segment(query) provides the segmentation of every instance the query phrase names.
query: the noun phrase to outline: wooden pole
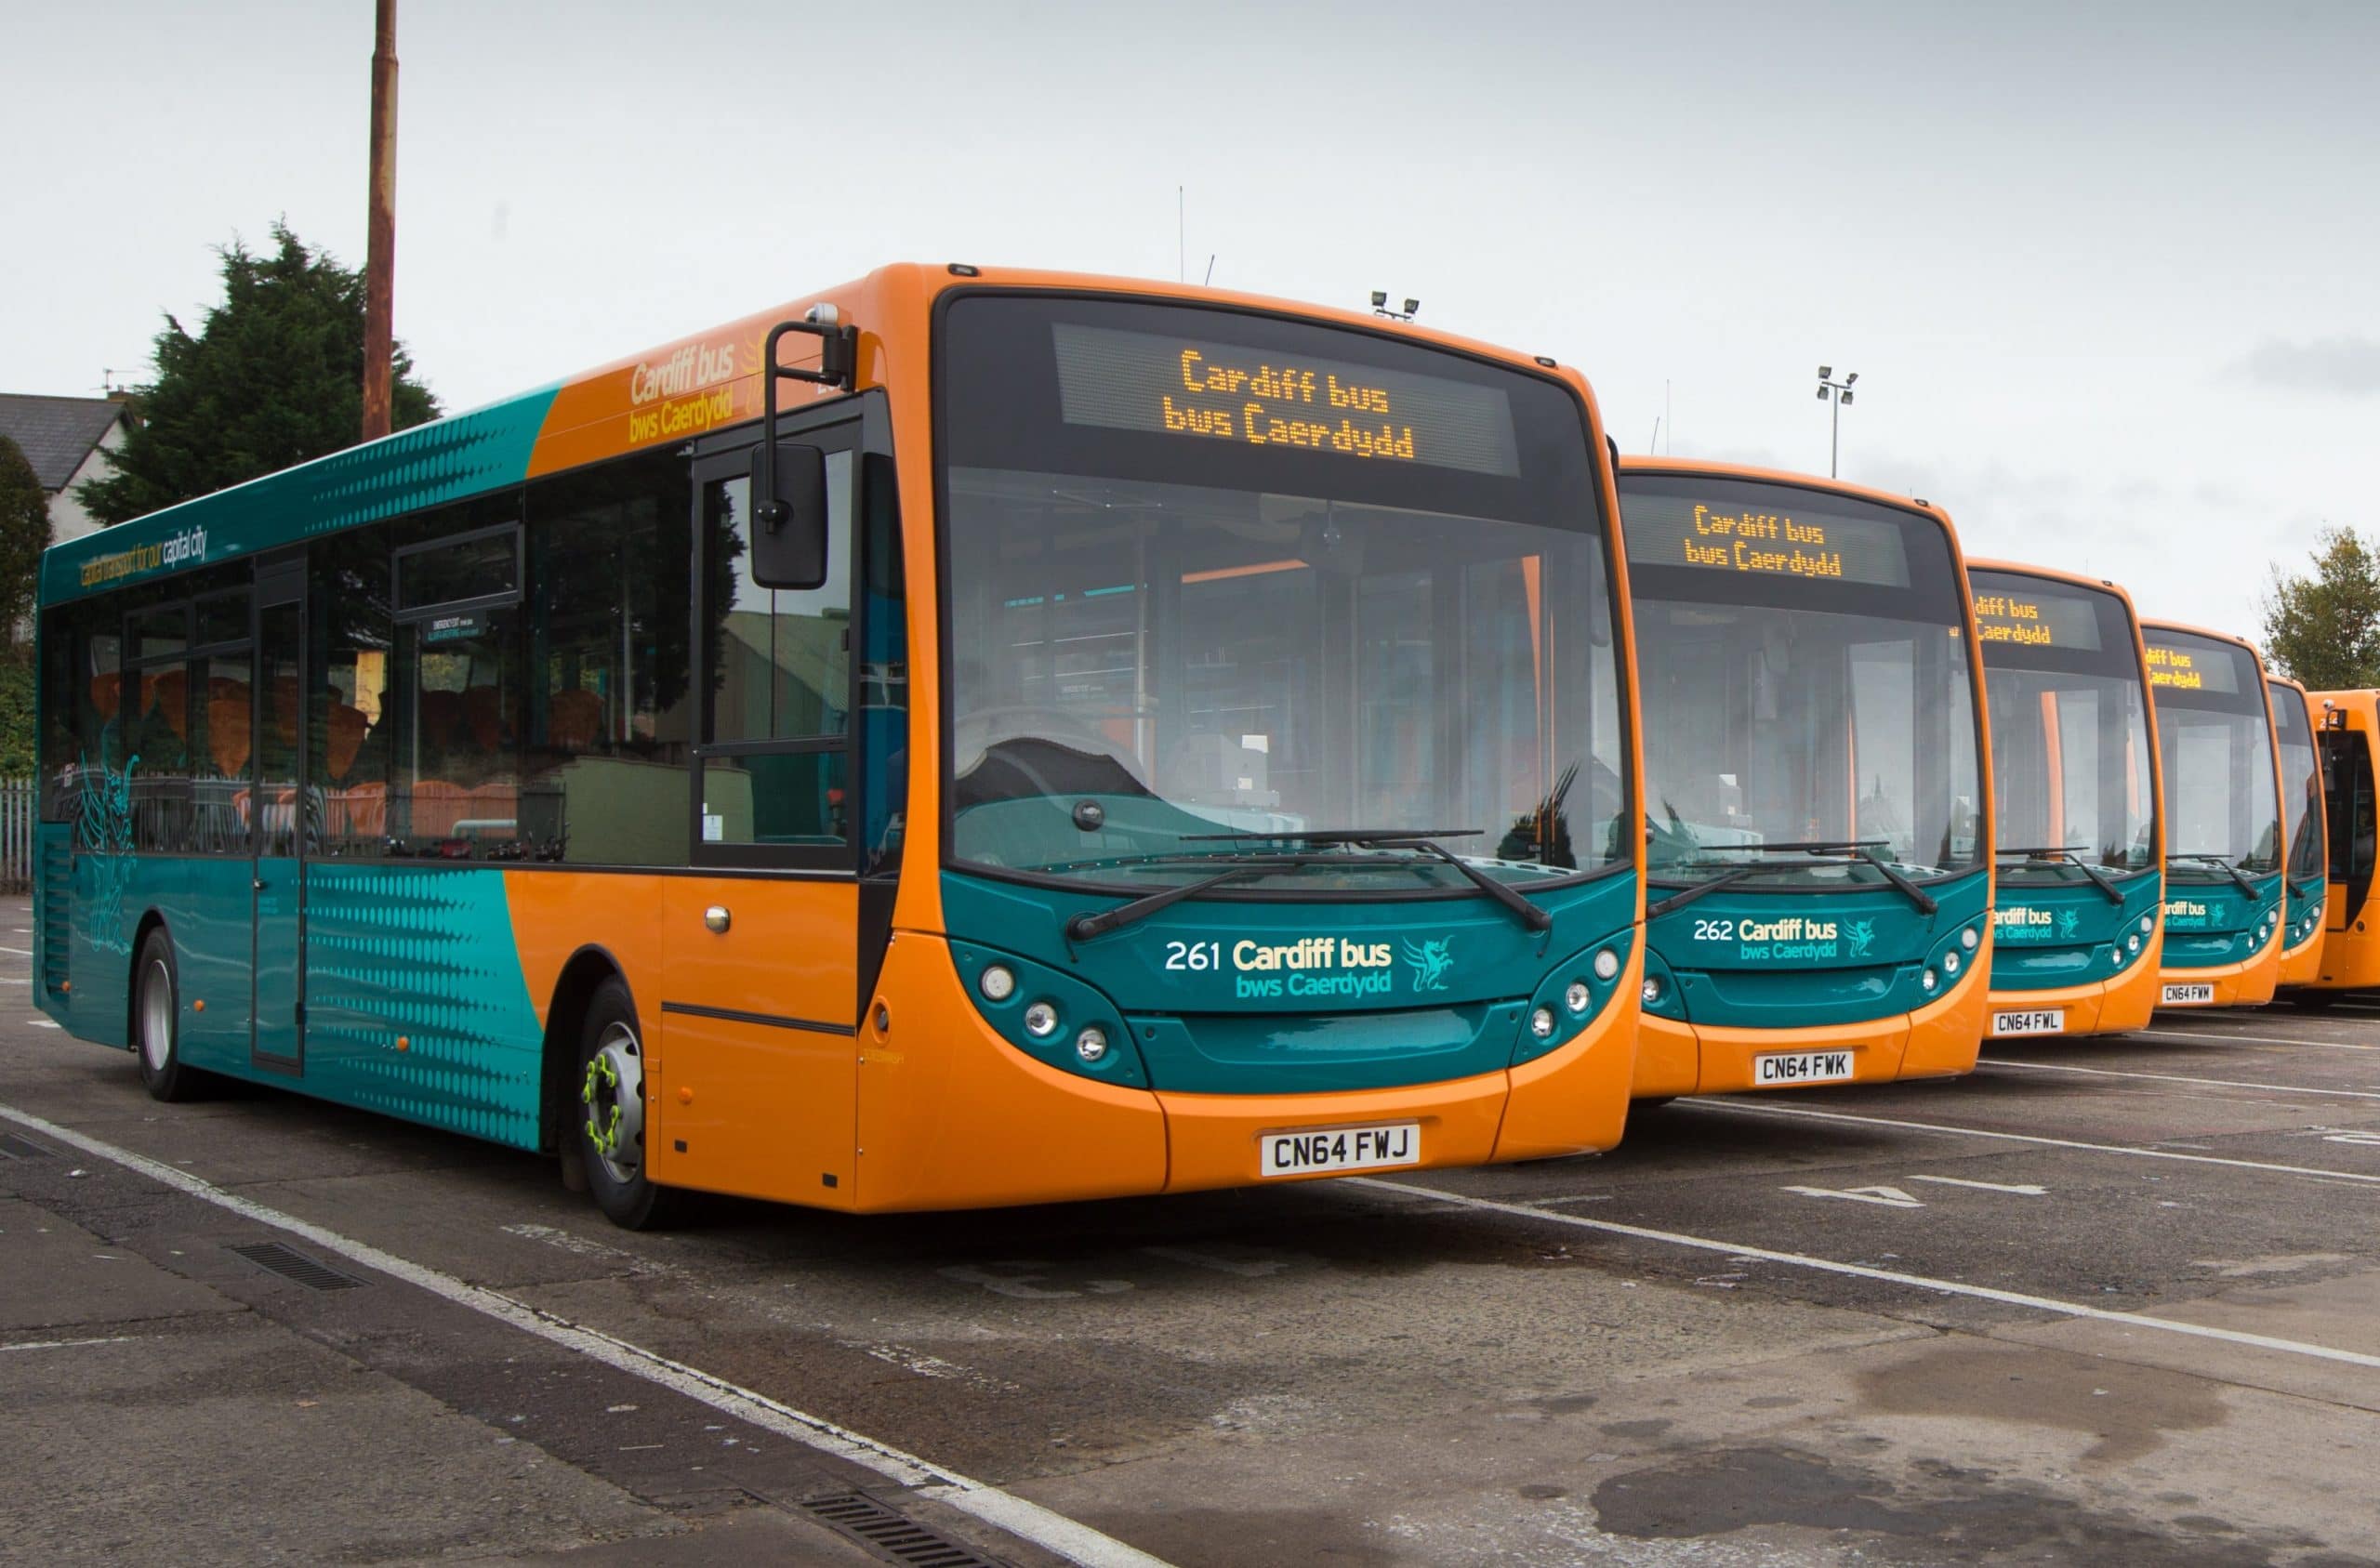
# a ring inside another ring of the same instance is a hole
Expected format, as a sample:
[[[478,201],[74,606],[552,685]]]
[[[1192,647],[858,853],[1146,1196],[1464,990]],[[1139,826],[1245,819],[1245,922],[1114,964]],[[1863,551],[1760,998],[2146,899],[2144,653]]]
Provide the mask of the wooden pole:
[[[389,434],[391,428],[392,295],[396,125],[398,67],[395,46],[396,0],[376,0],[376,41],[373,58],[370,112],[369,198],[365,285],[362,439],[368,441]]]

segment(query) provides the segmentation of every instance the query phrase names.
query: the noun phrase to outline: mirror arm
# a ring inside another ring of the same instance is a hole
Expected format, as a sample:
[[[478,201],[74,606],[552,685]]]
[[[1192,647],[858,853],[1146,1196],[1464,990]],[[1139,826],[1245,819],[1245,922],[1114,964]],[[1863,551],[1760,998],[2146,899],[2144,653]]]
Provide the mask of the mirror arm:
[[[755,520],[773,532],[785,521],[787,509],[775,496],[775,452],[780,413],[776,390],[780,380],[793,380],[849,390],[853,388],[857,361],[858,331],[855,326],[838,323],[833,307],[813,307],[808,320],[782,322],[771,329],[765,339],[762,368],[763,429],[760,453],[761,490],[755,506]],[[813,336],[820,339],[820,362],[815,369],[780,365],[777,355],[779,341],[788,334]]]

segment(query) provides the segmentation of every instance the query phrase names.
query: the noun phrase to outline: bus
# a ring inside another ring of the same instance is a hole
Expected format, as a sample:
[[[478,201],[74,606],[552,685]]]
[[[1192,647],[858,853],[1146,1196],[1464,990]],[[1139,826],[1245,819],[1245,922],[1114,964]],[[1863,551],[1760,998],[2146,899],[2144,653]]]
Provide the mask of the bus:
[[[2282,867],[2280,763],[2263,665],[2251,644],[2226,634],[2150,619],[2142,626],[2151,681],[2168,818],[2165,903],[2159,999],[2160,1007],[2261,1006],[2274,995],[2280,969]]]
[[[2139,625],[2128,594],[2112,583],[2035,566],[1970,560],[1969,573],[1986,672],[1996,815],[1997,894],[1990,981],[1990,1037],[2079,1035],[2135,1030],[2149,1023],[2158,995],[2164,856],[2161,769],[2150,736],[2151,696]]]
[[[2295,680],[2268,674],[2267,683],[2280,759],[2285,850],[2282,951],[2277,985],[2294,988],[2320,979],[2325,933],[2323,915],[2327,898],[2327,815],[2310,700],[2305,688]]]
[[[1980,653],[1956,531],[1938,507],[1826,479],[1666,458],[1622,458],[1620,480],[1639,662],[1648,850],[1646,974],[1634,1092],[1641,1100],[1961,1074],[1974,1067],[1986,1023],[1993,876],[1992,814]]]
[[[38,1000],[73,1035],[131,1050],[151,1094],[171,1100],[221,1074],[555,1155],[617,1223],[657,1224],[687,1189],[866,1212],[1009,1205],[1543,1157],[1614,1144],[1627,1111],[1641,971],[1642,858],[1629,626],[1611,462],[1588,384],[1555,362],[1371,317],[1189,287],[958,265],[908,265],[48,550],[42,565]]]
[[[2308,696],[2318,717],[2315,727],[2326,813],[2327,871],[2323,904],[2325,919],[2318,975],[2292,991],[2289,998],[2301,1008],[2324,1008],[2347,992],[2380,988],[2380,911],[2373,904],[2376,840],[2380,840],[2380,803],[2375,802],[2374,735],[2380,732],[2380,692],[2369,689],[2319,692]]]

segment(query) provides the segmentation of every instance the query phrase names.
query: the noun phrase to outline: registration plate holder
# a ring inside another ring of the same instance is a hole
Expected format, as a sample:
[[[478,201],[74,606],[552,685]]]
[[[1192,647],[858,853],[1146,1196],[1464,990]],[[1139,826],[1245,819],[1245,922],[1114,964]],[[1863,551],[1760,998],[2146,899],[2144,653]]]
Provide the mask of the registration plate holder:
[[[1855,1052],[1845,1048],[1787,1053],[1760,1054],[1753,1057],[1753,1083],[1757,1088],[1852,1081],[1856,1071]]]
[[[1320,1127],[1268,1131],[1259,1136],[1259,1176],[1267,1179],[1408,1166],[1421,1164],[1421,1125],[1416,1121],[1354,1127]]]
[[[2215,999],[2215,987],[2209,982],[2166,982],[2162,987],[2161,1006],[2200,1006],[2212,1004]]]
[[[1994,1038],[2031,1034],[2053,1034],[2062,1033],[2065,1027],[2065,1011],[2061,1008],[1996,1010],[1992,1016],[1991,1033]]]

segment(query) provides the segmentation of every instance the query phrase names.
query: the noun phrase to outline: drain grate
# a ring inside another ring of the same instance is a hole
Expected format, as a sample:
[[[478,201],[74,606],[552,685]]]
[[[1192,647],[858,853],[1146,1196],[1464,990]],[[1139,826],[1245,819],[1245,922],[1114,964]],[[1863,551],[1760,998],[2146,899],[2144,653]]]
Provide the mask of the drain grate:
[[[0,1157],[21,1159],[51,1156],[53,1152],[42,1145],[12,1133],[0,1133]]]
[[[364,1283],[277,1241],[229,1245],[229,1250],[253,1263],[313,1290],[325,1291],[360,1287]]]
[[[845,1493],[804,1500],[800,1506],[824,1522],[894,1562],[927,1568],[1003,1568],[998,1560],[987,1558],[921,1525],[859,1493]]]

